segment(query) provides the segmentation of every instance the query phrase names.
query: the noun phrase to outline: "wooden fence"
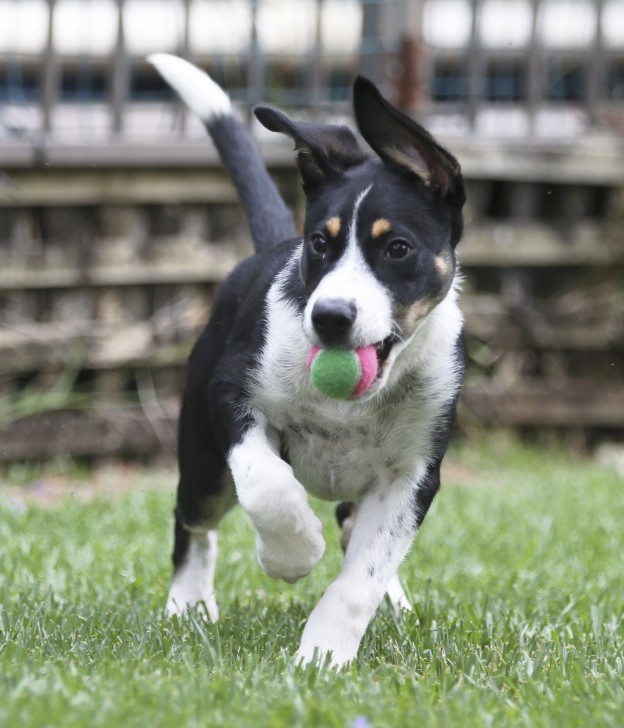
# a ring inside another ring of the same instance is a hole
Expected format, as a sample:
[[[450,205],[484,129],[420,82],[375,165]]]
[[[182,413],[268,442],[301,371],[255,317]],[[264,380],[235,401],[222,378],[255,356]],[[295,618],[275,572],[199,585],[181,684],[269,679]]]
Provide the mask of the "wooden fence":
[[[184,378],[184,360],[209,311],[216,286],[248,248],[248,232],[234,193],[207,144],[200,164],[162,168],[99,166],[95,169],[58,163],[45,169],[9,169],[10,187],[0,195],[0,300],[1,304],[0,461],[59,457],[149,456],[174,453],[177,403]],[[487,171],[474,149],[459,147],[470,186],[467,231],[460,249],[465,278],[463,304],[466,313],[471,367],[461,410],[463,428],[491,425],[564,433],[587,445],[603,437],[621,437],[624,427],[624,265],[622,168],[605,163],[612,151],[577,150],[574,156],[549,150],[520,150],[505,152],[505,165]],[[299,210],[301,201],[288,147],[264,149],[266,159],[290,204]]]
[[[562,434],[581,447],[624,435],[624,156],[623,131],[624,39],[618,35],[617,4],[610,0],[556,3],[545,0],[458,0],[466,11],[461,42],[449,43],[438,33],[440,0],[309,0],[313,30],[304,53],[268,53],[257,20],[263,1],[249,0],[249,36],[235,55],[192,45],[193,12],[208,1],[174,0],[181,13],[180,33],[171,48],[235,82],[232,88],[244,111],[259,98],[316,109],[325,116],[344,115],[349,80],[358,69],[376,80],[404,106],[417,111],[459,158],[469,184],[466,235],[461,245],[470,369],[459,418],[464,430],[500,425],[534,433]],[[249,249],[248,234],[236,197],[199,125],[170,101],[162,86],[150,86],[156,76],[129,41],[129,0],[115,0],[111,49],[91,56],[62,50],[55,18],[63,3],[49,0],[42,53],[26,55],[16,48],[0,57],[6,79],[34,77],[32,94],[8,84],[0,111],[0,311],[0,462],[68,457],[90,458],[171,456],[175,449],[175,424],[187,353],[209,312],[216,286]],[[301,198],[289,146],[261,145],[263,155],[290,205],[301,214]],[[583,42],[561,43],[545,30],[544,19],[555,5],[566,14],[589,8]],[[331,7],[360,13],[355,45],[328,51],[326,12]],[[492,16],[512,7],[526,16],[496,27],[508,33],[524,27],[524,38],[502,45],[488,37]],[[76,72],[84,67],[101,99],[68,92]]]

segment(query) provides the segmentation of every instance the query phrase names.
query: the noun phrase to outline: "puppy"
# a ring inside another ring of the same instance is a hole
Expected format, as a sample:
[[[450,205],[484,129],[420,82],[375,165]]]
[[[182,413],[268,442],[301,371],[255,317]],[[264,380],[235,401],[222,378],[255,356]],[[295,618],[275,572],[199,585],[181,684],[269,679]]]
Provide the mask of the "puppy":
[[[233,113],[229,98],[205,73],[176,57],[157,53],[149,60],[207,126],[244,204],[257,253],[239,265],[220,289],[208,324],[191,354],[179,428],[179,483],[175,521],[174,573],[167,604],[169,614],[180,614],[193,605],[202,604],[213,621],[219,617],[213,586],[219,520],[238,501],[255,527],[258,562],[268,575],[291,583],[308,574],[325,552],[322,526],[308,503],[307,492],[330,501],[342,501],[337,514],[343,525],[344,564],[340,575],[329,585],[305,625],[296,658],[301,663],[327,660],[336,667],[355,659],[362,636],[386,592],[397,607],[410,607],[395,575],[440,485],[440,465],[447,446],[464,371],[462,330],[455,249],[461,237],[464,186],[458,162],[421,127],[389,103],[370,81],[357,77],[352,90],[357,128],[374,153],[365,151],[348,127],[295,122],[274,107],[260,106],[253,111],[261,124],[294,140],[306,202],[303,236],[297,236],[291,217],[243,125]],[[326,396],[311,383],[308,366],[311,348],[374,352],[374,379],[357,395],[339,401]]]

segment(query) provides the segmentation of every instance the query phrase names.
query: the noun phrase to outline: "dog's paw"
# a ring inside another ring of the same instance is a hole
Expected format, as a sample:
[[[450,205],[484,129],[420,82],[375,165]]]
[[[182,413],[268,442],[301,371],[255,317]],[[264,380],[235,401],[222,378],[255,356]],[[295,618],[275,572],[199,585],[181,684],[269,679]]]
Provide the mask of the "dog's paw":
[[[323,556],[325,544],[322,532],[322,524],[309,505],[304,488],[294,476],[290,467],[283,463],[283,467],[273,468],[270,481],[266,483],[256,482],[252,495],[248,494],[241,502],[246,509],[256,530],[256,544],[258,559],[261,566],[268,575],[292,583],[307,575]]]
[[[391,577],[387,587],[387,596],[395,612],[407,611],[411,611],[413,608],[411,603],[407,597],[401,585],[397,575],[396,574]]]
[[[176,616],[181,617],[185,615],[189,609],[194,608],[204,612],[209,618],[212,623],[217,622],[219,618],[219,611],[214,594],[208,594],[204,593],[199,589],[194,589],[190,590],[182,588],[173,584],[169,593],[165,609],[167,616],[170,617]]]
[[[188,549],[182,564],[178,566],[173,576],[166,605],[166,611],[169,616],[181,616],[189,609],[195,607],[206,612],[212,622],[218,621],[219,614],[214,592],[214,573],[216,564],[217,546],[217,535],[215,531],[201,532],[197,531],[190,534]]]
[[[304,628],[296,658],[297,663],[304,665],[313,663],[321,666],[328,665],[333,669],[344,667],[356,659],[361,639],[368,623],[370,617],[356,606],[358,600],[352,601],[348,592],[335,581],[328,586],[322,598],[310,615]]]
[[[256,544],[258,560],[262,568],[270,577],[282,579],[289,583],[293,583],[308,574],[322,557],[325,549],[325,543],[322,533],[322,524],[305,502],[295,517],[286,519],[277,530],[265,531],[257,531]]]
[[[296,663],[303,666],[313,664],[319,667],[328,666],[333,669],[345,668],[356,659],[360,643],[368,622],[367,614],[349,604],[345,594],[334,583],[328,587],[323,597],[311,614],[302,634],[300,645],[295,657]],[[396,577],[390,584],[389,596],[395,609],[412,609]]]
[[[333,669],[339,669],[347,666],[356,659],[359,644],[359,640],[351,640],[344,635],[336,634],[329,624],[320,631],[309,629],[309,622],[303,633],[300,645],[295,656],[296,663],[301,666],[314,665],[319,667],[328,666]]]

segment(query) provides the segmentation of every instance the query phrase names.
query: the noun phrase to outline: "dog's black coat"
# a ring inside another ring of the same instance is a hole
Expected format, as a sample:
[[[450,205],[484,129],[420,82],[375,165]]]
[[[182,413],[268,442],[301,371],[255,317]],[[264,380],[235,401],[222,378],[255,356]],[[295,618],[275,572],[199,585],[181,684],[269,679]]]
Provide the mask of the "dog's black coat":
[[[191,528],[199,524],[215,526],[223,514],[219,497],[227,486],[222,479],[228,450],[241,441],[250,419],[237,406],[249,396],[248,386],[251,381],[251,373],[257,365],[257,352],[262,348],[266,334],[263,307],[267,292],[277,273],[284,267],[299,239],[293,239],[274,246],[243,261],[222,285],[214,302],[210,321],[195,345],[189,358],[187,379],[179,421],[178,458],[180,477],[176,518],[174,565],[179,565],[185,557],[185,530],[181,525]],[[302,308],[304,296],[301,282],[293,281],[293,298]],[[212,498],[217,498],[218,505],[213,505]]]

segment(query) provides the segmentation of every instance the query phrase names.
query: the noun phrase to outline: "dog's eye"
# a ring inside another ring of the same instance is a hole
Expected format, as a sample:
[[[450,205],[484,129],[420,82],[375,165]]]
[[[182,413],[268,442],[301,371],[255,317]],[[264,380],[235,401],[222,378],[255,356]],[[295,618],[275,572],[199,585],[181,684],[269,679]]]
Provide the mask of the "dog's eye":
[[[320,233],[313,233],[310,237],[309,243],[312,250],[317,254],[322,255],[326,253],[328,249],[328,244],[324,236]]]
[[[394,259],[399,259],[403,258],[410,252],[411,248],[410,244],[406,241],[402,239],[396,239],[389,243],[386,249],[386,255]]]

